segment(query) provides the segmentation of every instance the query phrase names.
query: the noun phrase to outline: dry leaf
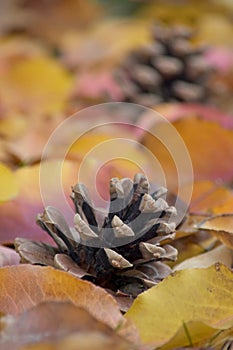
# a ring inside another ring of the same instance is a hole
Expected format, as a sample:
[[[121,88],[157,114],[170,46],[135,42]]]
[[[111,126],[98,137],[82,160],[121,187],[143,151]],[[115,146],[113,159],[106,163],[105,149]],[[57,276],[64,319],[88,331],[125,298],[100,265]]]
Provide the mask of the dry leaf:
[[[168,343],[174,336],[182,325],[192,321],[203,323],[210,327],[222,329],[232,327],[233,323],[233,308],[232,304],[233,290],[233,275],[231,271],[223,265],[217,264],[208,268],[200,269],[197,268],[178,271],[173,275],[168,277],[158,285],[143,293],[137,297],[132,306],[125,316],[134,322],[144,343],[156,346],[161,346]],[[187,339],[186,337],[181,345],[186,345]]]
[[[7,167],[3,164],[0,163],[0,180],[1,184],[0,191],[0,203],[6,201],[7,201],[17,196],[18,192],[18,186],[14,173]],[[1,209],[1,205],[0,207]]]
[[[49,267],[45,267],[29,265],[20,265],[12,267],[3,267],[0,271],[0,311],[6,314],[18,315],[34,306],[46,301],[69,301],[76,305],[83,308],[100,321],[108,325],[114,329],[124,322],[124,321],[116,302],[113,297],[102,289],[89,282],[78,279],[64,272]]]
[[[213,350],[211,346],[209,348],[209,340],[215,338],[219,334],[219,330],[209,326],[199,321],[192,321],[183,324],[169,343],[161,347],[161,350],[168,350],[172,349],[181,350],[186,350],[190,349],[197,350],[202,350],[206,349]],[[183,347],[184,345],[185,343],[185,347]]]
[[[61,39],[64,34],[76,31],[86,27],[94,22],[101,14],[101,7],[95,2],[88,0],[84,2],[81,0],[56,0],[54,1],[27,1],[25,10],[27,10],[30,14],[30,19],[27,23],[27,27],[30,32],[42,38],[46,42],[52,42],[52,44],[60,45]]]
[[[106,70],[106,68],[101,70],[90,72],[85,72],[78,74],[77,78],[77,82],[74,84],[72,96],[73,99],[77,99],[82,98],[80,99],[85,100],[88,102],[93,101],[97,103],[104,102],[107,100],[116,101],[120,101],[124,98],[121,90],[114,77],[113,78],[112,69]]]
[[[227,16],[223,16],[219,14],[210,14],[212,15],[206,14],[198,21],[198,40],[207,42],[210,45],[218,45],[232,47],[232,39],[233,31],[232,24],[230,18],[227,18]]]
[[[40,165],[29,166],[20,168],[13,174],[10,177],[16,184],[19,189],[19,194],[12,200],[0,205],[0,219],[1,223],[0,232],[0,242],[3,243],[11,242],[17,237],[22,237],[47,242],[51,242],[47,234],[43,233],[40,227],[35,223],[37,214],[43,211],[44,205],[42,198],[49,204],[59,207],[62,212],[67,211],[67,204],[65,200],[59,200],[61,194],[58,190],[59,186],[56,180],[56,174],[62,173],[62,178],[63,182],[62,187],[68,201],[69,200],[70,190],[70,186],[77,182],[77,174],[78,164],[75,162],[67,161],[63,162],[54,160],[54,161],[43,162],[43,174],[41,181],[45,184],[41,193],[39,179],[40,169]],[[66,214],[67,219],[70,223],[73,222],[73,217],[70,212],[70,221],[69,218],[69,211]],[[5,187],[1,190],[6,192],[7,188],[7,181]],[[8,190],[12,192],[13,186]],[[3,193],[6,199],[6,194]]]
[[[197,181],[192,184],[187,184],[182,187],[182,192],[190,191],[191,187],[193,191],[190,205],[190,211],[197,214],[203,215],[214,214],[218,214],[223,213],[232,212],[233,204],[233,191],[229,187],[225,186],[219,181],[201,180],[203,181]]]
[[[211,17],[216,18],[216,16],[226,22],[227,22],[231,19],[227,17],[231,12],[231,7],[222,1],[221,2],[208,0],[204,1],[192,0],[187,1],[189,2],[176,2],[170,1],[166,2],[158,1],[159,2],[150,1],[148,6],[145,6],[142,10],[140,14],[143,18],[157,20],[164,22],[167,24],[179,23],[191,26],[193,26],[197,29],[199,29],[199,21],[207,17]],[[221,24],[219,24],[218,28],[220,32],[217,32],[217,36],[224,35],[224,28],[221,28]],[[204,37],[204,33],[202,33],[201,40],[209,39]],[[213,41],[215,36],[212,36]],[[230,31],[227,32],[230,34]]]
[[[182,270],[190,268],[205,268],[210,266],[216,263],[219,263],[223,264],[229,268],[231,268],[233,264],[233,251],[224,245],[220,245],[212,250],[198,255],[185,260],[178,264],[173,267],[174,271],[178,270]]]
[[[148,21],[133,19],[107,19],[96,23],[85,32],[71,32],[63,36],[61,47],[66,64],[72,68],[77,67],[85,68],[102,67],[106,68],[114,66],[118,63],[133,49],[149,41],[149,25]]]
[[[105,349],[126,350],[131,348],[131,345],[125,340],[119,336],[108,326],[102,322],[98,321],[85,310],[67,302],[44,302],[15,317],[11,317],[10,321],[1,334],[0,348],[11,349],[17,350],[22,347],[33,349],[46,349],[46,346],[50,346],[54,349],[77,349],[81,350],[90,349]]]
[[[20,258],[20,256],[14,250],[7,247],[1,246],[0,247],[0,267],[5,266],[11,265],[15,265],[19,264]]]
[[[33,114],[48,113],[52,113],[60,111],[64,108],[66,102],[69,95],[72,81],[70,75],[58,61],[52,58],[44,56],[46,57],[33,57],[22,60],[16,60],[7,71],[2,74],[0,84],[0,88],[2,103],[11,108],[18,108]]]
[[[43,115],[39,119],[37,115],[31,116],[30,114],[30,120],[26,114],[24,117],[24,122],[26,125],[26,129],[21,132],[20,131],[20,119],[18,115],[14,120],[14,122],[12,125],[11,119],[5,122],[9,127],[13,127],[14,133],[11,139],[7,138],[4,143],[4,149],[9,161],[14,166],[35,164],[40,162],[43,151],[50,137],[53,132],[64,120],[64,116],[55,114],[48,118],[47,115]],[[55,145],[53,154],[51,154],[50,158],[59,158],[59,154],[60,149],[65,147],[60,140],[60,143]],[[21,124],[23,124],[22,120]]]
[[[22,114],[11,111],[12,112],[4,113],[4,117],[0,119],[0,133],[1,137],[8,140],[9,139],[14,139],[14,140],[18,137],[24,134],[24,133],[27,129],[27,121],[25,117]]]
[[[185,104],[168,104],[156,107],[156,111],[160,113],[168,119],[173,125],[182,138],[186,146],[192,161],[194,176],[194,180],[217,180],[230,181],[233,176],[233,170],[232,166],[233,158],[233,118],[213,109],[199,105]],[[143,143],[148,149],[152,151],[161,164],[165,173],[169,188],[173,188],[177,186],[177,170],[176,166],[178,162],[183,163],[183,159],[176,160],[176,164],[174,164],[173,155],[167,151],[165,142],[165,146],[150,134],[146,133],[143,139]],[[164,123],[158,123],[153,126],[153,119],[152,115],[148,114],[147,126],[152,132],[155,131],[164,141],[169,137],[169,130]],[[179,185],[189,182],[189,172],[184,165],[182,169],[182,173],[183,183],[179,183]],[[177,145],[174,144],[174,151],[177,155]]]
[[[207,219],[202,221],[198,226],[199,229],[202,230],[210,232],[214,235],[222,242],[228,246],[229,248],[233,249],[233,214],[221,214],[223,215],[218,215],[208,218]]]

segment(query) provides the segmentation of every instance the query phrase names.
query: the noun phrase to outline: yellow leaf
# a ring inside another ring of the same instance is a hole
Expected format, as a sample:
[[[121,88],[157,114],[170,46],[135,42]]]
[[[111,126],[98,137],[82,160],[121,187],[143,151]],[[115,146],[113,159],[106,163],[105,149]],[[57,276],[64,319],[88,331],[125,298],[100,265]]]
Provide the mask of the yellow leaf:
[[[233,324],[233,305],[232,301],[233,295],[233,274],[226,266],[219,264],[203,269],[189,269],[177,272],[166,279],[156,286],[138,296],[129,310],[126,314],[126,317],[135,323],[143,342],[161,346],[169,342],[183,325],[189,322],[199,322],[211,327],[222,329],[230,328]],[[184,342],[186,345],[187,337]]]
[[[0,133],[4,138],[9,139],[14,139],[22,135],[27,129],[27,123],[26,118],[19,114],[14,112],[5,115],[4,118],[0,119]]]
[[[60,111],[63,107],[68,96],[71,85],[71,79],[69,73],[54,59],[46,57],[32,57],[24,60],[17,60],[5,73],[1,78],[0,85],[0,94],[1,92],[3,102],[10,107],[20,107],[28,111],[39,113],[50,113]]]
[[[13,173],[9,168],[4,165],[0,163],[0,181],[1,185],[0,190],[0,202],[5,201],[6,201],[15,197],[16,196],[18,192],[18,188],[17,183],[15,177]]]
[[[219,332],[219,331],[200,322],[190,322],[186,324],[184,323],[180,328],[174,337],[169,343],[164,346],[162,346],[161,350],[167,350],[176,348],[181,346],[185,344],[187,346],[193,347],[194,345],[200,347],[198,346],[206,345],[210,339],[211,339],[216,336]]]
[[[219,45],[224,46],[222,45],[230,46],[232,45],[232,41],[233,29],[231,21],[226,17],[228,16],[224,16],[217,14],[207,14],[200,19],[198,25],[199,30],[198,33],[198,38],[199,40],[207,42],[212,45]]]

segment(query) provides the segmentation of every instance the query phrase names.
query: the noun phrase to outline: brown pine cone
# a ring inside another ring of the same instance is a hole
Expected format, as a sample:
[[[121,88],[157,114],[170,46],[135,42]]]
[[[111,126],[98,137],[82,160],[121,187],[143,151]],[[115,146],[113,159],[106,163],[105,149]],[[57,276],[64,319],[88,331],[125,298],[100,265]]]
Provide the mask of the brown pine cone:
[[[97,217],[97,212],[93,207],[88,191],[83,184],[78,184],[73,187],[71,197],[74,203],[76,211],[74,218],[74,228],[70,228],[61,213],[55,207],[47,207],[42,214],[38,215],[37,222],[53,239],[56,243],[56,248],[44,243],[30,241],[18,237],[15,242],[16,248],[21,256],[23,262],[29,262],[34,264],[49,265],[65,270],[83,279],[89,280],[103,287],[135,296],[141,292],[155,285],[170,273],[171,269],[163,262],[167,260],[176,260],[177,250],[168,244],[160,245],[161,241],[173,238],[176,225],[172,217],[176,214],[176,209],[168,205],[163,197],[167,191],[162,186],[149,196],[149,182],[143,174],[136,174],[133,181],[127,178],[120,179],[114,177],[110,182],[110,205],[108,214],[102,218]]]
[[[129,55],[116,72],[116,79],[122,92],[124,102],[131,102],[148,106],[152,106],[164,102],[176,101],[195,102],[201,102],[206,101],[208,94],[208,84],[209,78],[212,68],[205,59],[204,54],[206,49],[202,46],[192,44],[191,40],[194,35],[194,31],[186,27],[176,26],[170,28],[162,26],[155,25],[152,31],[152,35],[153,41],[149,44],[134,51]]]

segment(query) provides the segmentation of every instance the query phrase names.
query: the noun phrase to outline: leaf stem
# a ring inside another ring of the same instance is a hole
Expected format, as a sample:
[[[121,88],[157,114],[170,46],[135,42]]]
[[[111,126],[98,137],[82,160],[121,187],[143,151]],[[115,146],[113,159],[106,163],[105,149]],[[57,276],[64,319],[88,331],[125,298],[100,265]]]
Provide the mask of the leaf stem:
[[[186,335],[189,342],[190,347],[193,347],[193,344],[192,339],[187,326],[185,322],[183,320],[183,327]]]

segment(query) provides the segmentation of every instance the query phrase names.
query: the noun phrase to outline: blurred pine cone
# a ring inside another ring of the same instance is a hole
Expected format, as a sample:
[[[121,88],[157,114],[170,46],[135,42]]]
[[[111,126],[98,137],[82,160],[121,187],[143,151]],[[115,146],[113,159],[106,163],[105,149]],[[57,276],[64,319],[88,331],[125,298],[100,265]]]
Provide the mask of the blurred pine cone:
[[[110,182],[110,205],[108,215],[97,218],[97,213],[94,209],[86,187],[80,183],[73,187],[71,196],[77,213],[74,217],[74,228],[69,228],[63,216],[56,208],[47,207],[42,214],[38,215],[37,223],[50,235],[57,244],[57,248],[44,243],[36,242],[20,238],[16,239],[15,244],[23,262],[29,262],[34,264],[49,265],[65,270],[83,279],[89,280],[101,286],[115,291],[119,290],[129,295],[134,296],[156,284],[171,273],[171,269],[163,262],[167,260],[175,260],[177,255],[176,249],[167,244],[160,246],[161,241],[173,238],[176,225],[172,218],[176,213],[176,209],[168,205],[163,197],[167,191],[162,186],[149,196],[149,182],[143,174],[136,174],[133,181],[127,178],[120,179],[114,177]]]
[[[201,45],[194,45],[191,41],[194,35],[194,30],[182,26],[167,27],[159,25],[154,25],[152,32],[153,42],[132,52],[121,65],[116,72],[116,79],[123,95],[123,101],[127,102],[131,102],[147,106],[152,106],[164,102],[182,101],[189,102],[199,102],[206,101],[208,94],[208,84],[209,78],[212,68],[205,58],[204,55],[206,49]]]

